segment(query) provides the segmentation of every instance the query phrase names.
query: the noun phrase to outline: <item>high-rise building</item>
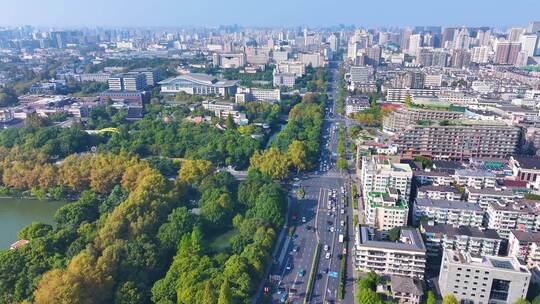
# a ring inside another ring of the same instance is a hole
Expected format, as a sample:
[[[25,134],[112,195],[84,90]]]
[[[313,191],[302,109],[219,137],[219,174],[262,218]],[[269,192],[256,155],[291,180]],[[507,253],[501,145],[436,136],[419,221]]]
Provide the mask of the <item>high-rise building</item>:
[[[471,52],[467,50],[463,49],[454,49],[452,52],[451,65],[454,68],[462,69],[470,65],[471,59]]]
[[[470,38],[469,30],[466,28],[461,28],[455,33],[454,38],[452,44],[452,48],[455,50],[465,49],[465,50],[469,49],[471,41],[471,36]]]
[[[337,52],[339,48],[339,37],[334,33],[333,33],[329,36],[328,41],[329,45],[330,43],[330,48],[331,48],[333,52]]]
[[[510,28],[507,33],[508,37],[508,41],[513,42],[519,42],[520,40],[520,36],[524,33],[524,29],[522,28]]]
[[[419,49],[422,45],[422,35],[420,34],[414,34],[409,37],[409,42],[407,50],[408,50],[408,54],[415,56],[416,56]]]
[[[515,64],[519,53],[521,50],[521,43],[517,42],[499,42],[496,49],[495,58],[494,62],[497,64]]]
[[[445,295],[450,294],[454,295],[459,302],[464,303],[513,303],[526,297],[531,277],[531,272],[514,257],[503,257],[486,255],[478,257],[475,257],[470,254],[448,249],[443,251],[443,255],[438,282],[441,294]]]
[[[401,41],[400,46],[402,50],[408,50],[409,48],[409,44],[410,36],[411,36],[413,32],[412,29],[409,28],[405,28],[401,33]]]
[[[479,46],[477,47],[473,47],[471,51],[471,62],[482,64],[488,63],[489,59],[490,47],[486,46]]]
[[[526,34],[522,35],[520,39],[521,45],[521,50],[524,51],[527,56],[531,57],[536,55],[537,54],[536,50],[540,48],[540,35],[537,33],[529,33],[531,34]]]
[[[364,199],[364,208],[366,224],[372,226],[381,231],[387,231],[393,229],[391,228],[406,226],[409,209],[408,204],[399,194],[395,189],[391,188],[384,192],[368,192],[366,197]]]
[[[444,48],[448,46],[446,45],[454,40],[454,36],[456,29],[457,28],[444,28],[442,33],[441,46]]]
[[[411,88],[412,89],[422,89],[424,88],[425,78],[425,74],[421,72],[409,72],[411,73],[407,73],[407,87]]]
[[[350,73],[349,79],[351,82],[368,83],[372,81],[373,81],[373,75],[374,71],[372,67],[360,66],[351,66],[349,70],[349,75]]]
[[[376,67],[380,64],[381,55],[382,53],[382,49],[378,46],[376,45],[374,46],[366,49],[365,57],[366,60],[366,64],[369,65]]]
[[[527,28],[526,32],[529,33],[535,33],[539,31],[540,31],[540,21],[532,21],[534,22],[530,22]]]

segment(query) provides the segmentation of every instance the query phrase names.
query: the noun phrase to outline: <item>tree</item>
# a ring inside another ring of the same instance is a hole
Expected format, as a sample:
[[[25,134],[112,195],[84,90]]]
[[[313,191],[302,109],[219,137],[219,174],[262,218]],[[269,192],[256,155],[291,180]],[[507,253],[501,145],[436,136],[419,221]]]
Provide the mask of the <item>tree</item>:
[[[426,304],[436,304],[436,298],[433,292],[432,291],[428,291],[427,297]]]
[[[287,177],[289,173],[290,160],[287,154],[283,153],[276,148],[274,146],[263,152],[257,151],[252,157],[250,162],[252,167],[257,169],[275,179],[281,180]]]
[[[338,169],[343,170],[344,170],[348,168],[348,164],[346,159],[340,157],[337,161],[336,166],[337,164]]]
[[[193,183],[201,180],[206,176],[211,173],[213,167],[211,162],[206,160],[185,160],[181,162],[181,166],[178,177],[180,181],[187,183]]]
[[[522,298],[521,298],[517,300],[514,304],[530,304],[530,302]]]
[[[358,297],[357,295],[358,303],[367,304],[383,304],[383,303],[379,296],[376,292],[371,289],[367,288],[361,288],[358,292]]]
[[[398,240],[400,236],[401,230],[401,228],[399,227],[394,227],[388,231],[388,237],[390,241],[394,242]]]
[[[453,294],[448,294],[443,297],[443,304],[459,304],[459,302],[455,297]]]
[[[218,304],[232,304],[234,303],[232,295],[232,292],[227,279],[225,279],[221,286],[218,300]]]
[[[106,303],[111,301],[112,295],[113,282],[112,277],[101,268],[97,267],[95,259],[86,253],[81,253],[72,259],[66,270],[55,269],[46,273],[39,282],[36,290],[34,294],[36,304],[59,303]]]
[[[411,97],[410,95],[406,95],[405,98],[405,107],[410,107],[411,105]]]
[[[292,164],[297,170],[297,174],[301,171],[306,169],[309,165],[307,157],[307,148],[304,142],[298,140],[294,140],[288,147],[287,153]]]
[[[18,99],[16,94],[12,89],[4,88],[0,90],[0,107],[7,107],[15,105],[18,103]]]
[[[32,239],[46,236],[49,232],[53,230],[53,227],[50,225],[38,222],[33,222],[29,225],[28,225],[18,232],[17,236],[20,239],[32,240]]]

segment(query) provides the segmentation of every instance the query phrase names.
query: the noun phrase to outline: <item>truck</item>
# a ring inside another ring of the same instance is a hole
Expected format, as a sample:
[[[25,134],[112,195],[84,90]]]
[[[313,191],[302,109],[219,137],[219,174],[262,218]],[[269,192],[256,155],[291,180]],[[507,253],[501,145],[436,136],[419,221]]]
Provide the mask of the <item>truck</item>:
[[[338,237],[338,239],[339,243],[343,243],[344,238],[343,234],[340,234]]]

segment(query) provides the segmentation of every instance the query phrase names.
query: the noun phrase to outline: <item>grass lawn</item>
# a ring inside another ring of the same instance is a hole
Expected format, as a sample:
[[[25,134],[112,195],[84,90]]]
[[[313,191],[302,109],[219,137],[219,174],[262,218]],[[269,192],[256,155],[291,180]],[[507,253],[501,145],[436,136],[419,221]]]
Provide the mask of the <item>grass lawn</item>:
[[[222,252],[228,250],[230,247],[230,241],[232,237],[238,233],[236,229],[231,229],[221,234],[218,234],[214,236],[210,239],[210,248],[214,251],[218,252]]]

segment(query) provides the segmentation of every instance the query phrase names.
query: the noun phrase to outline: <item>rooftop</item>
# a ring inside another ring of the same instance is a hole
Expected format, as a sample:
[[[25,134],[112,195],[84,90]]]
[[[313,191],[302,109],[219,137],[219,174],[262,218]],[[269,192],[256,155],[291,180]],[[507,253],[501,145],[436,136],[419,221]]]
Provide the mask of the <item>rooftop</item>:
[[[462,226],[456,227],[450,225],[438,224],[436,225],[422,225],[421,229],[423,233],[442,234],[449,236],[466,236],[478,238],[495,239],[501,239],[496,230],[490,229],[481,229],[477,227]]]
[[[515,272],[526,273],[530,274],[529,270],[524,266],[520,265],[517,258],[504,257],[496,256],[490,256],[486,255],[481,257],[474,257],[467,253],[462,252],[455,250],[451,250],[445,249],[444,254],[447,256],[450,263],[455,264],[467,265],[480,268],[497,270],[502,271]]]
[[[512,230],[511,232],[520,242],[539,243],[540,243],[540,232],[527,232],[519,230]]]
[[[378,238],[376,235],[376,231],[373,227],[369,227],[364,225],[360,225],[360,246],[373,247],[382,249],[399,250],[419,252],[426,253],[426,248],[422,239],[419,231],[415,228],[405,228],[401,229],[400,240],[395,242]]]
[[[436,208],[442,209],[463,210],[468,210],[473,211],[482,212],[482,208],[477,204],[460,201],[439,200],[435,200],[428,198],[416,198],[415,204],[418,206]]]

